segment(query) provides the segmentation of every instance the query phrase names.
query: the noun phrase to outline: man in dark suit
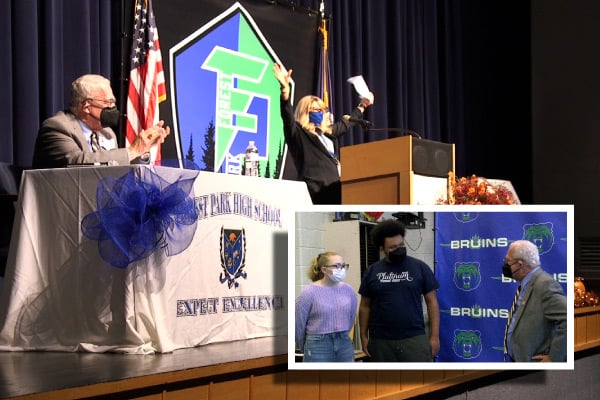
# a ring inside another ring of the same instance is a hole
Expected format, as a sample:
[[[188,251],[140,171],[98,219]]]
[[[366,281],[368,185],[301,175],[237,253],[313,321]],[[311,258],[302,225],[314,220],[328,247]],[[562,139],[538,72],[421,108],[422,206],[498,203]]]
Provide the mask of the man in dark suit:
[[[510,361],[523,362],[535,361],[550,362],[566,362],[567,350],[567,309],[566,298],[561,286],[547,273],[541,269],[538,248],[534,243],[524,240],[517,240],[510,245],[504,260],[503,274],[520,282],[515,298],[515,307],[507,323],[505,339],[505,353]]]
[[[134,163],[147,163],[150,158],[150,151],[153,146],[163,142],[170,131],[168,127],[163,127],[163,121],[139,134],[128,148],[118,148],[116,136],[112,128],[118,126],[120,114],[115,105],[115,99],[108,79],[100,75],[88,74],[80,77],[72,83],[71,104],[69,110],[61,111],[44,121],[37,135],[32,164],[32,168],[48,168],[65,167],[69,165],[104,163],[123,165]]]

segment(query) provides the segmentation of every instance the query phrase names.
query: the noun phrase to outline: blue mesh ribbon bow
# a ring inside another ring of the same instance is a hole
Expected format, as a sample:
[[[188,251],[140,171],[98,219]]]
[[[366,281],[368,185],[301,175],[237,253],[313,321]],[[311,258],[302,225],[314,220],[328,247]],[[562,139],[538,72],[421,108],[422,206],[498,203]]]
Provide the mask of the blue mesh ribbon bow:
[[[193,239],[197,224],[198,215],[195,205],[193,189],[195,178],[179,179],[171,184],[149,169],[143,169],[140,177],[136,175],[136,169],[119,178],[106,178],[101,180],[97,188],[96,195],[98,210],[87,215],[82,220],[81,227],[83,234],[87,237],[98,241],[99,253],[104,260],[114,267],[125,268],[131,263],[145,258],[160,248],[165,248],[168,256],[176,255],[186,249]]]

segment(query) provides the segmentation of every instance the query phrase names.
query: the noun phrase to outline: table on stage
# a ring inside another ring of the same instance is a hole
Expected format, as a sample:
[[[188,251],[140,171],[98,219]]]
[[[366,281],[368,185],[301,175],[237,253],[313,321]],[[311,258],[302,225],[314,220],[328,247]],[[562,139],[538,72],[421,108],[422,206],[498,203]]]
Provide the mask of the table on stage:
[[[305,183],[158,167],[136,166],[108,166],[26,171],[22,180],[0,307],[0,351],[43,350],[141,353],[164,352],[211,343],[287,334],[287,230],[293,209],[311,204]],[[147,247],[148,238],[131,229],[132,225],[150,236],[152,246]],[[159,221],[149,233],[145,221]]]

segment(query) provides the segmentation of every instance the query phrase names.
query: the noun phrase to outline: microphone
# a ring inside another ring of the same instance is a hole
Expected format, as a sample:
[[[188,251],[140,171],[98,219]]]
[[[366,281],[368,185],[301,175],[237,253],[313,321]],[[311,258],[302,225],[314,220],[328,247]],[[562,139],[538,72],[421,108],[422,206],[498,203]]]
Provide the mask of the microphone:
[[[372,125],[370,121],[362,119],[354,118],[349,115],[343,115],[343,120],[350,122],[356,123],[362,126],[363,128],[368,130]]]
[[[385,132],[387,133],[392,132],[396,132],[401,133],[405,135],[410,135],[418,139],[422,139],[421,135],[420,135],[416,132],[408,129],[400,128],[380,128],[378,129],[371,129],[370,132]]]

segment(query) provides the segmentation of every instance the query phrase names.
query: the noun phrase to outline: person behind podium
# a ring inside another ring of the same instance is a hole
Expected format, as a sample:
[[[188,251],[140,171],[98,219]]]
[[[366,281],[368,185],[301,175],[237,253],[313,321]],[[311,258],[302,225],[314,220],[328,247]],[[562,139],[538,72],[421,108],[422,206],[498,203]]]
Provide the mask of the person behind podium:
[[[101,75],[87,74],[76,79],[72,84],[70,109],[64,111],[60,111],[43,122],[38,132],[33,156],[32,167],[37,169],[63,167],[71,165],[87,165],[149,163],[151,148],[163,142],[170,132],[162,120],[156,125],[141,132],[128,148],[118,148],[116,136],[112,128],[118,127],[120,116],[109,80]]]
[[[354,362],[354,347],[349,335],[355,321],[357,308],[357,297],[353,288],[344,281],[349,266],[339,254],[334,252],[326,252],[320,254],[312,260],[308,270],[308,275],[312,283],[304,288],[295,301],[295,336],[297,347],[304,352],[303,362]]]
[[[333,123],[323,101],[319,97],[310,95],[301,98],[293,112],[290,100],[290,90],[289,86],[292,70],[285,71],[282,65],[274,63],[274,75],[281,85],[281,114],[283,122],[285,140],[299,174],[307,185],[313,204],[341,204],[341,187],[338,137],[344,134],[357,123],[344,120]],[[373,93],[370,99],[362,98],[359,105],[352,111],[351,119],[362,120],[364,111],[373,103]]]
[[[386,257],[369,266],[363,276],[359,291],[361,298],[359,309],[360,334],[363,351],[375,362],[432,362],[439,350],[439,306],[436,293],[439,285],[430,267],[424,262],[406,254],[405,235],[405,227],[399,220],[389,219],[381,222],[372,229],[371,236],[374,243]],[[430,329],[428,338],[425,328],[422,303],[425,299]]]

